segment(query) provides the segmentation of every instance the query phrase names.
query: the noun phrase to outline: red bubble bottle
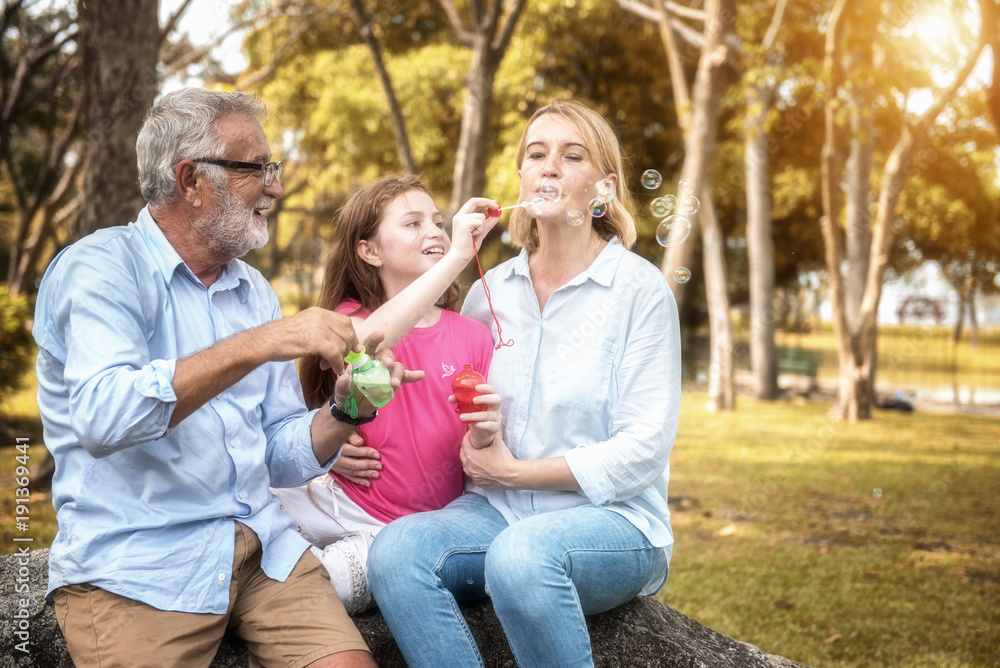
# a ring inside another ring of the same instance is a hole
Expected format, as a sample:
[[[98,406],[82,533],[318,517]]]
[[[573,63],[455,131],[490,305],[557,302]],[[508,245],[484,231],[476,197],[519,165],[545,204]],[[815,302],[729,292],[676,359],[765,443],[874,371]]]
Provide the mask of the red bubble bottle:
[[[453,378],[452,389],[458,403],[456,410],[460,414],[474,413],[487,409],[483,406],[473,403],[473,398],[482,394],[475,389],[477,385],[485,383],[485,378],[472,368],[470,364],[465,364],[462,370]]]

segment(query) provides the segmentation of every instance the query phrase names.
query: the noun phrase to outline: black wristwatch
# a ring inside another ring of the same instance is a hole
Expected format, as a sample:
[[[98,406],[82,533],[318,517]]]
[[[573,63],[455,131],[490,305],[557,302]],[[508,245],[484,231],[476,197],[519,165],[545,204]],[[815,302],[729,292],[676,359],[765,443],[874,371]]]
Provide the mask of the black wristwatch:
[[[353,418],[337,406],[332,395],[329,400],[330,410],[331,416],[337,421],[355,426],[366,424],[374,420],[377,416],[378,412],[377,410],[370,415],[365,417],[361,416]]]

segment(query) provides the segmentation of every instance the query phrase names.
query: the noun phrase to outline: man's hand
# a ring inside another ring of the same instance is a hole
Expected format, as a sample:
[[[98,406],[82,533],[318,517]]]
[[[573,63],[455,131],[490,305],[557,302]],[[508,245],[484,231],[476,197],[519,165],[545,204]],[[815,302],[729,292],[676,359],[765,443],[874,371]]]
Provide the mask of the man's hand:
[[[318,462],[325,463],[330,461],[350,439],[353,429],[350,425],[335,420],[330,414],[328,405],[324,405],[313,422],[311,431],[313,447]],[[424,378],[424,371],[406,370],[401,363],[395,362],[390,351],[378,352],[375,356],[387,365],[391,375],[391,384],[395,391],[404,383],[416,382]],[[338,377],[334,393],[330,400],[335,402],[339,409],[344,410],[347,398],[351,393],[351,374],[348,368]],[[354,398],[358,404],[358,417],[365,417],[374,414],[374,407],[358,392]],[[376,350],[384,337],[380,331],[370,335],[365,341],[366,350]]]
[[[378,450],[365,446],[363,436],[356,430],[351,436],[348,442],[343,445],[340,456],[331,469],[341,477],[354,483],[369,488],[373,479],[379,478],[382,467]]]
[[[289,317],[277,320],[261,327],[258,332],[259,342],[270,353],[267,357],[267,361],[281,361],[292,360],[309,355],[317,355],[328,362],[337,374],[343,373],[345,365],[344,360],[348,352],[360,349],[353,325],[348,316],[318,307],[311,307]]]
[[[383,350],[375,353],[375,358],[383,362],[390,372],[391,387],[395,390],[405,383],[416,382],[423,379],[425,373],[421,370],[406,370],[401,363],[396,362],[390,350]],[[337,380],[333,399],[339,408],[343,409],[346,405],[347,399],[351,394],[351,371],[347,369],[341,372]],[[376,410],[359,391],[354,397],[358,407],[358,416],[366,417],[372,414]],[[385,336],[380,332],[374,332],[364,341],[365,351],[376,351]]]

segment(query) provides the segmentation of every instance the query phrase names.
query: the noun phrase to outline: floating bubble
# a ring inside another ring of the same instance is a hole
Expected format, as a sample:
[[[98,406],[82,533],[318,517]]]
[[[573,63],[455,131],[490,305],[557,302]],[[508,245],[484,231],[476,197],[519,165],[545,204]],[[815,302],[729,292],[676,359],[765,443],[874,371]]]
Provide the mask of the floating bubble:
[[[662,246],[667,248],[679,245],[685,241],[690,234],[692,227],[691,221],[683,216],[677,215],[672,215],[663,219],[659,224],[656,231],[656,238],[658,243]]]
[[[539,196],[528,202],[525,205],[529,213],[533,217],[537,217],[541,215],[545,204],[547,203],[543,197]]]
[[[539,196],[546,202],[552,203],[562,199],[562,186],[556,181],[548,179],[544,179],[539,190]]]
[[[691,278],[691,271],[685,267],[678,267],[673,273],[673,277],[676,282],[681,284],[685,284],[689,282]]]
[[[588,208],[593,217],[597,217],[598,218],[603,216],[607,213],[608,207],[607,203],[595,198],[589,203]]]
[[[584,222],[585,218],[585,214],[581,211],[577,210],[571,210],[567,212],[567,223],[571,226],[575,227],[580,225]]]
[[[689,215],[697,213],[700,209],[701,202],[695,195],[686,195],[682,200],[679,209],[680,212]]]
[[[880,488],[875,488],[873,491],[873,496],[876,498],[881,498],[882,494],[882,489]]]
[[[644,171],[641,178],[642,185],[647,189],[654,189],[659,188],[662,182],[662,176],[658,171],[651,169]]]
[[[650,205],[650,210],[653,215],[658,218],[661,218],[667,215],[676,205],[676,198],[672,195],[668,195],[663,197],[659,197],[653,200]]]
[[[678,183],[678,196],[682,198],[689,195],[693,195],[695,191],[694,183],[689,179],[681,179]]]
[[[604,179],[599,181],[595,185],[596,199],[609,204],[613,200],[616,195],[616,187],[614,183],[611,179]]]

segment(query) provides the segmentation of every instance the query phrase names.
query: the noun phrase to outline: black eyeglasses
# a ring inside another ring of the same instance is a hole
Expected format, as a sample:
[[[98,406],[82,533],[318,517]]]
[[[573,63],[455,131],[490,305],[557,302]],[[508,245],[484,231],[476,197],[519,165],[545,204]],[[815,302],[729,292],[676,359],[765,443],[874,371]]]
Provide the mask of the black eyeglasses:
[[[262,178],[264,187],[270,186],[276,178],[280,180],[282,169],[282,161],[270,162],[262,164],[220,159],[213,159],[203,158],[201,159],[194,159],[193,162],[211,164],[231,169],[249,169],[260,170],[262,174]]]

